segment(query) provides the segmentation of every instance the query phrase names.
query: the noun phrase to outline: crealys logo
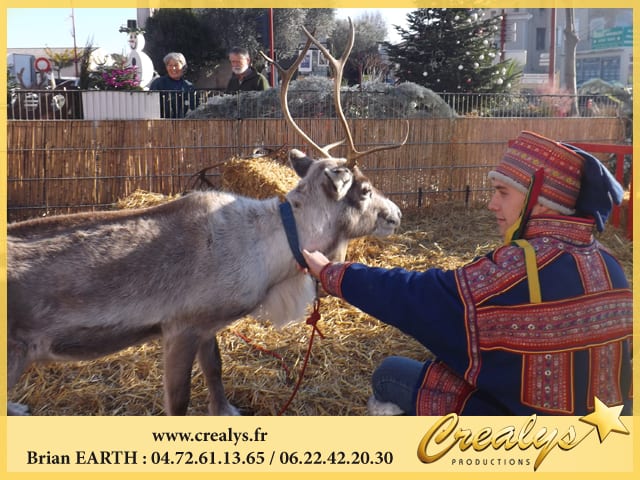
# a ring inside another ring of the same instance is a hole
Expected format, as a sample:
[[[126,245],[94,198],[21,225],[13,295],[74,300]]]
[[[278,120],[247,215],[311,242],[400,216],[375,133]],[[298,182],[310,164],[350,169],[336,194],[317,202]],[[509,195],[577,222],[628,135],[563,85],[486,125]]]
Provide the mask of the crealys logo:
[[[452,413],[439,418],[424,435],[418,446],[418,458],[424,463],[430,464],[439,461],[446,456],[455,457],[453,461],[461,461],[464,466],[464,460],[458,460],[458,453],[467,451],[484,452],[488,450],[492,452],[507,452],[517,449],[523,452],[537,449],[537,455],[533,464],[533,471],[538,469],[550,452],[558,449],[566,452],[575,448],[595,430],[602,444],[611,431],[627,435],[629,431],[619,418],[623,406],[609,407],[596,398],[594,412],[578,419],[594,427],[578,436],[573,424],[562,430],[538,425],[538,416],[532,415],[525,420],[519,419],[523,423],[511,425],[498,429],[483,427],[476,431],[461,427],[459,415]],[[469,459],[468,464],[474,463]],[[501,456],[500,461],[504,461]]]

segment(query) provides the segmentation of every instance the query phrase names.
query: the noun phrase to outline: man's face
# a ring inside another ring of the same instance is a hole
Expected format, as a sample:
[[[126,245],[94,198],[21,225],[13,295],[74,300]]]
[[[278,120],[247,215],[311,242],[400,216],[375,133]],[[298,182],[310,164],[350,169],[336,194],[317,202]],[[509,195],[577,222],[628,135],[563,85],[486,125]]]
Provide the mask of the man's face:
[[[238,75],[242,74],[248,69],[250,60],[249,57],[240,54],[236,54],[232,53],[233,54],[229,54],[229,60],[231,64],[232,70],[234,74]]]
[[[525,194],[505,183],[498,180],[492,180],[492,184],[494,192],[488,205],[489,210],[496,215],[497,224],[499,232],[503,236],[510,226],[516,222],[520,215],[526,198]]]

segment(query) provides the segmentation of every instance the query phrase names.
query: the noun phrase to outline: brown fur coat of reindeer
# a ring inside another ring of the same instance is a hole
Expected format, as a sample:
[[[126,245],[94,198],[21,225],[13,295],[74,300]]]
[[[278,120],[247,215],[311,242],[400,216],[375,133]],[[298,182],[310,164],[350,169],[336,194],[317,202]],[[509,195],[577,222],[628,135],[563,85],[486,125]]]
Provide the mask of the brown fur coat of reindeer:
[[[279,199],[257,200],[221,192],[194,192],[177,200],[145,209],[64,215],[21,222],[8,225],[8,388],[12,388],[29,365],[36,362],[93,359],[160,336],[163,343],[165,406],[166,414],[186,414],[190,396],[192,367],[196,357],[205,376],[209,392],[209,414],[233,415],[239,412],[227,401],[221,379],[221,361],[215,332],[248,313],[280,324],[302,319],[315,293],[313,280],[300,269],[289,246],[280,216]],[[305,29],[309,41],[297,62],[282,74],[281,100],[287,122],[325,157],[316,161],[295,149],[290,152],[290,161],[301,180],[285,197],[292,208],[301,249],[326,251],[338,258],[345,253],[347,240],[367,235],[390,235],[402,220],[399,208],[375,189],[355,165],[355,158],[372,151],[401,145],[381,146],[365,152],[356,152],[341,108],[339,117],[346,130],[351,152],[347,159],[331,158],[328,147],[320,148],[299,129],[288,112],[286,92],[292,75],[312,43],[321,46]],[[336,101],[339,107],[339,88],[342,68],[350,49],[350,45],[339,61],[330,57],[336,74]],[[26,414],[28,410],[24,405],[8,404],[8,414]]]

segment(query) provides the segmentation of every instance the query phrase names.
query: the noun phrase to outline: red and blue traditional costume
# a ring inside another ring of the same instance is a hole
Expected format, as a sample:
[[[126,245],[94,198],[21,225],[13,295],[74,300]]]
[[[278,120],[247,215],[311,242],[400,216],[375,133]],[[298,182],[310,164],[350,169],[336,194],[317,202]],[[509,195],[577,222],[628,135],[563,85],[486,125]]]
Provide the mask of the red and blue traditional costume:
[[[581,210],[574,216],[565,215],[533,216],[524,215],[501,247],[456,270],[429,269],[423,272],[376,268],[354,263],[330,264],[320,273],[324,288],[365,312],[417,339],[435,355],[435,359],[424,364],[420,381],[415,386],[415,412],[422,415],[442,415],[452,412],[471,415],[528,415],[532,414],[583,415],[593,411],[596,397],[609,406],[624,405],[622,414],[632,414],[632,293],[621,265],[593,236],[594,225],[601,229],[608,213],[597,200],[587,214]],[[523,148],[513,147],[509,154],[521,159],[547,139],[526,135]],[[547,200],[556,196],[560,204],[566,204],[561,188],[545,187],[536,192],[535,197],[542,192]],[[536,185],[534,178],[528,187],[530,196]],[[504,162],[497,172],[507,172]],[[526,205],[542,199],[528,198]],[[578,187],[572,195],[580,195]],[[577,202],[576,209],[585,203]]]

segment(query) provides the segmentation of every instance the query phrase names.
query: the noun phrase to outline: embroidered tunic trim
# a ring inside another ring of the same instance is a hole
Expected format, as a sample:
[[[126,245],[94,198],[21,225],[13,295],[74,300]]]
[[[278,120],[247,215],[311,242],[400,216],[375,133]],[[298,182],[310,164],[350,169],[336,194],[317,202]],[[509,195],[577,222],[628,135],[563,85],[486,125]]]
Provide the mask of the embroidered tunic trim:
[[[623,395],[617,382],[611,383],[610,378],[619,378],[620,372],[620,359],[622,355],[622,347],[620,342],[616,342],[592,349],[590,357],[590,369],[592,374],[590,379],[589,394],[587,401],[588,407],[592,409],[595,408],[594,401],[595,395],[603,402],[608,405],[619,405],[623,400]]]
[[[574,399],[574,394],[572,373],[573,369],[573,355],[569,352],[562,352],[558,353],[534,354],[525,355],[523,361],[522,403],[526,404],[550,413],[560,413],[569,414],[573,413]]]
[[[624,400],[618,382],[611,380],[619,378],[622,360],[622,342],[632,337],[633,323],[632,293],[629,289],[613,289],[599,243],[592,240],[592,225],[583,220],[561,217],[530,219],[525,235],[535,249],[538,269],[550,264],[563,254],[572,255],[582,282],[585,296],[535,304],[528,303],[509,306],[485,305],[493,298],[505,293],[527,278],[523,253],[518,247],[508,246],[497,249],[491,257],[485,257],[456,271],[457,286],[465,307],[469,362],[464,377],[469,384],[476,385],[482,368],[482,351],[498,349],[522,354],[522,376],[521,399],[522,403],[546,412],[572,414],[575,408],[574,375],[574,351],[588,349],[590,367],[587,405],[592,408],[595,395],[608,405],[618,405]],[[429,381],[429,388],[434,388],[435,384]]]
[[[320,271],[320,281],[325,291],[331,295],[343,298],[341,287],[343,277],[347,269],[353,262],[345,262],[343,263],[329,263]]]
[[[474,387],[468,384],[464,379],[457,375],[442,362],[434,362],[427,369],[422,385],[418,391],[418,395],[416,401],[416,412],[429,412],[430,415],[445,415],[451,412],[460,412],[463,408],[470,395],[475,391]]]
[[[583,297],[539,304],[528,304],[509,307],[501,306],[490,306],[477,308],[477,314],[480,347],[484,349],[498,348],[525,353],[580,349],[631,336],[633,309],[629,290],[623,289],[590,294]]]
[[[505,246],[494,251],[493,258],[483,258],[458,270],[456,274],[456,279],[461,298],[465,306],[466,323],[468,338],[469,365],[465,377],[470,383],[475,384],[481,369],[480,342],[480,328],[478,324],[477,308],[488,300],[512,288],[516,284],[526,279],[526,270],[522,249],[516,246]],[[530,242],[535,250],[538,268],[551,262],[563,253],[565,248],[557,246],[562,242],[553,241],[548,237],[534,239]]]

